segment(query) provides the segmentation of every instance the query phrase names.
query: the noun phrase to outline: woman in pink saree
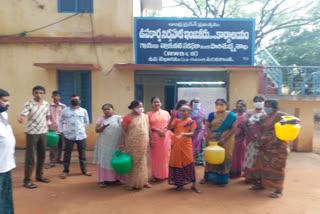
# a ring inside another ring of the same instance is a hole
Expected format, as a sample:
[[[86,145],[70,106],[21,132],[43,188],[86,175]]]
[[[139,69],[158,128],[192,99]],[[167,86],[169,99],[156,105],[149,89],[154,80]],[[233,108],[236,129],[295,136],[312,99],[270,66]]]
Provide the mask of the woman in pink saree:
[[[153,145],[150,149],[151,169],[152,177],[151,181],[156,182],[154,181],[162,180],[168,178],[168,169],[171,140],[172,132],[169,130],[167,130],[167,125],[170,119],[170,116],[168,112],[161,109],[161,100],[157,97],[153,97],[151,100],[152,106],[152,110],[146,114],[148,115],[151,129],[153,138]]]

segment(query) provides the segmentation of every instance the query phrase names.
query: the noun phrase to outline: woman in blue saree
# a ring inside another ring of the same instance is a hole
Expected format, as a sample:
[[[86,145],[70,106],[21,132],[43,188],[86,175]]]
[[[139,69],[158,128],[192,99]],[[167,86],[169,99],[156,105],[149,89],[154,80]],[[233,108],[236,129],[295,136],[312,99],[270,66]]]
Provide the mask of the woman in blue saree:
[[[218,165],[210,164],[206,163],[204,178],[200,183],[203,184],[207,182],[212,182],[218,185],[223,187],[229,183],[229,176],[232,160],[233,149],[235,138],[236,123],[237,116],[232,112],[227,110],[227,102],[223,99],[217,99],[215,102],[216,108],[216,112],[211,112],[208,116],[206,127],[207,127],[207,135],[208,141],[218,141],[218,145],[225,149],[225,159],[223,163]]]

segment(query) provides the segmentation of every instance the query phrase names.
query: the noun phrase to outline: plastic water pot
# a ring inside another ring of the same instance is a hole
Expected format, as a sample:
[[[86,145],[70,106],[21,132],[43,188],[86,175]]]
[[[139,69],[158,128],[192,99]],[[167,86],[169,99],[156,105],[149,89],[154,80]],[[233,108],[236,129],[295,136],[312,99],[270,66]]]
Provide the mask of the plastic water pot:
[[[297,138],[298,135],[300,131],[301,126],[298,124],[286,124],[282,125],[280,122],[278,122],[274,124],[275,129],[275,133],[278,139],[285,141],[291,141]],[[296,118],[292,116],[282,116],[282,118],[284,121],[288,121]]]
[[[50,130],[49,130],[47,134],[47,146],[50,147],[57,147],[57,144],[58,146],[60,136],[59,135],[54,132],[56,131]]]
[[[127,174],[132,168],[132,159],[130,155],[125,153],[123,153],[120,151],[116,151],[113,156],[111,160],[111,165],[116,173],[121,174]]]
[[[210,164],[220,164],[224,162],[225,158],[225,149],[218,145],[218,142],[215,142],[211,141],[210,143],[209,141],[209,146],[204,149],[204,157],[206,161]]]

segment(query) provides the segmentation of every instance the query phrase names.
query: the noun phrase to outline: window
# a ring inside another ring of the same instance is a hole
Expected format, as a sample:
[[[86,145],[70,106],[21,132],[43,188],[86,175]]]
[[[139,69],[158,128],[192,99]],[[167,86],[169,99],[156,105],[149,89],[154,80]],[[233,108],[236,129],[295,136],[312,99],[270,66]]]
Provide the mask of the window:
[[[92,13],[93,11],[93,0],[58,0],[58,12],[65,13]]]
[[[81,100],[81,107],[85,108],[88,112],[89,117],[91,122],[92,120],[92,106],[91,97],[91,71],[64,71],[60,70],[59,72],[58,70],[58,90],[60,91],[61,95],[61,102],[67,105],[68,106],[70,106],[70,97],[72,94],[76,94],[80,96]]]

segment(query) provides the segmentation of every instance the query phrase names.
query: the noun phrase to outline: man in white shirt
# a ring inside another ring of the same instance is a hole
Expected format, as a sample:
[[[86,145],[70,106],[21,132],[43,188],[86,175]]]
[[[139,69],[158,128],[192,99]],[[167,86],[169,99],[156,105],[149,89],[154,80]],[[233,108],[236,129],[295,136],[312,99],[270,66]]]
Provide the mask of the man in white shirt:
[[[0,214],[14,214],[13,200],[12,189],[12,185],[11,170],[16,167],[14,154],[15,150],[15,138],[11,127],[8,122],[8,117],[7,110],[9,106],[9,93],[1,88],[0,91]]]
[[[64,137],[65,146],[64,153],[64,160],[63,158],[64,165],[64,169],[60,177],[62,180],[68,177],[71,157],[74,144],[76,144],[79,155],[80,166],[82,174],[87,176],[91,176],[91,173],[87,171],[86,164],[86,137],[87,137],[85,129],[89,123],[89,119],[88,114],[86,109],[80,107],[81,100],[79,95],[72,95],[70,98],[70,102],[71,106],[64,108],[61,114],[58,125],[58,130]]]

